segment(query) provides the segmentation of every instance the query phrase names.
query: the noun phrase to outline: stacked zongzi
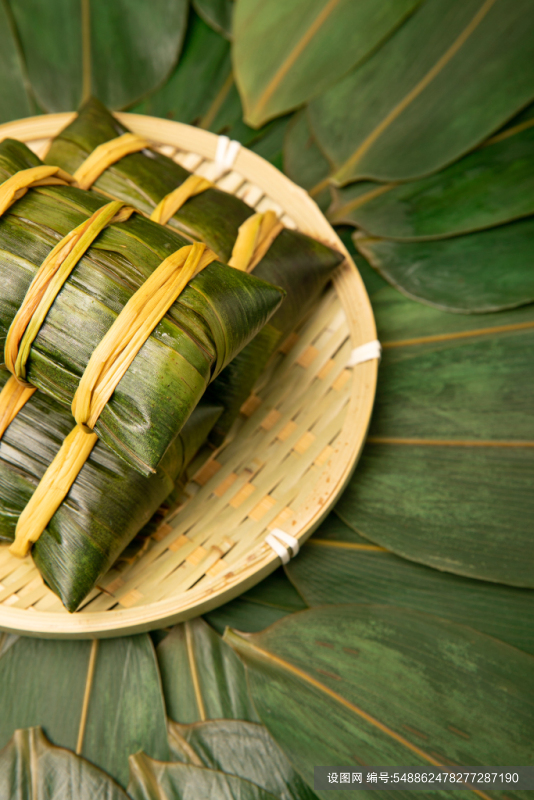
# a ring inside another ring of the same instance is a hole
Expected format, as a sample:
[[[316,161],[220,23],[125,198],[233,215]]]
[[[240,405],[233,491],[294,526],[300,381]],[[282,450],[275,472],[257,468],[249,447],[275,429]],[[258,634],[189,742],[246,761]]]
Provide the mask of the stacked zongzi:
[[[67,496],[32,549],[32,556],[45,581],[60,598],[69,611],[75,611],[105,572],[173,490],[175,481],[203,441],[220,413],[220,408],[201,403],[192,414],[180,433],[171,444],[155,473],[145,477],[129,466],[102,442],[98,442],[80,471]],[[13,541],[17,520],[71,428],[73,418],[59,403],[37,391],[19,412],[7,429],[0,443],[0,541]],[[6,384],[9,373],[0,369],[0,389]]]
[[[286,293],[285,301],[269,322],[210,387],[209,395],[226,408],[217,425],[217,441],[221,441],[271,355],[315,303],[335,268],[341,263],[342,256],[325,245],[293,230],[285,229],[267,214],[258,216],[241,200],[217,189],[207,181],[192,175],[171,159],[152,149],[147,141],[130,133],[99,101],[92,99],[83,106],[74,121],[63,130],[53,142],[46,161],[72,173],[86,186],[107,196],[121,199],[195,240],[203,241],[224,261],[254,273],[258,277],[283,288]],[[248,224],[251,229],[248,239],[244,229]]]
[[[154,470],[211,381],[263,325],[282,300],[281,290],[254,277],[214,261],[193,278],[142,346],[91,429],[117,453],[145,475]],[[164,260],[189,244],[172,231],[135,214],[128,219],[104,228],[75,266],[48,311],[31,344],[22,378],[62,403],[70,406],[92,353],[129,300]],[[67,185],[34,187],[0,216],[0,278],[3,289],[0,299],[0,346],[4,345],[9,328],[40,266],[58,243],[108,204],[103,197]],[[20,142],[6,140],[0,144],[0,182],[21,171],[39,166],[39,159]]]
[[[203,243],[189,244],[173,232],[144,218],[122,201],[108,201],[74,186],[73,178],[57,167],[44,166],[22,143],[6,139],[0,145],[0,273],[4,290],[0,298],[0,340],[4,345],[5,364],[13,375],[0,381],[0,538],[14,540],[9,550],[22,557],[30,550],[45,579],[71,610],[77,607],[98,579],[171,491],[176,477],[201,443],[215,419],[208,405],[191,417],[208,384],[264,324],[282,300],[283,290],[220,263]],[[60,406],[71,406],[72,415]]]

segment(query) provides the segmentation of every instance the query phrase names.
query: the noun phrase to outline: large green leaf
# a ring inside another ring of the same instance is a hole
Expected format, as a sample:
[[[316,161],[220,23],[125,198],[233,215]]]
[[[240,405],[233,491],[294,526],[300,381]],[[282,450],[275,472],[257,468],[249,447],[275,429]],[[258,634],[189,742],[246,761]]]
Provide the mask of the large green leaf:
[[[530,303],[534,298],[534,276],[530,267],[534,254],[534,217],[529,217],[503,226],[448,239],[433,241],[399,242],[382,239],[368,238],[359,233],[354,234],[354,242],[367,260],[392,284],[407,295],[446,310],[463,313],[486,313]]]
[[[131,774],[128,792],[132,800],[204,800],[275,800],[274,796],[249,781],[214,770],[178,763],[162,763],[151,759],[143,753],[130,756],[130,766]]]
[[[330,166],[327,160],[319,148],[309,125],[306,109],[302,109],[295,114],[287,127],[284,141],[283,164],[285,173],[295,182],[307,190],[315,200],[324,212],[331,203],[331,195],[328,185],[328,176],[330,172]]]
[[[185,726],[170,723],[169,737],[172,755],[177,760],[202,766],[246,779],[283,800],[316,800],[316,796],[292,767],[265,727],[256,723],[233,720],[222,720]]]
[[[499,585],[457,576],[405,560],[362,538],[347,526],[335,515],[331,515],[308,542],[299,557],[292,560],[285,568],[291,580],[310,606],[344,603],[378,603],[424,611],[471,627],[534,654],[534,591]]]
[[[534,144],[534,118],[526,128],[524,123],[516,125],[515,134],[510,129],[492,138],[483,146],[437,174],[406,184],[355,184],[334,191],[334,202],[329,210],[330,221],[355,224],[371,236],[400,240],[431,239],[453,236],[502,224],[534,213],[534,162],[532,155]],[[366,192],[362,195],[361,188],[367,186]]]
[[[529,0],[427,0],[390,40],[365,63],[312,103],[309,108],[312,127],[320,145],[335,167],[334,181],[341,185],[357,179],[368,178],[387,181],[413,179],[433,172],[454,161],[494,132],[534,97],[534,17]]]
[[[38,0],[9,0],[22,45],[32,87],[41,105],[48,111],[71,110],[92,92],[111,107],[120,108],[131,104],[160,85],[166,78],[177,60],[185,31],[188,5],[187,0],[154,0],[150,3],[140,0],[93,0],[84,4],[70,0],[53,0],[43,3]],[[89,14],[84,14],[84,8],[89,9]]]
[[[380,339],[388,349],[409,346],[409,344],[426,343],[453,340],[463,338],[471,339],[479,336],[479,331],[496,332],[530,327],[534,326],[534,309],[530,306],[493,313],[480,315],[453,314],[413,301],[385,283],[378,273],[372,270],[374,280],[369,289]],[[363,260],[360,255],[358,259],[359,266]]]
[[[188,723],[219,718],[257,721],[257,717],[252,706],[245,683],[243,666],[231,649],[210,626],[201,619],[197,619],[175,626],[156,648],[168,716],[177,722]]]
[[[229,39],[232,37],[232,26],[233,0],[193,0],[193,6],[197,12],[211,28]]]
[[[17,730],[12,739],[0,753],[0,796],[5,800],[80,800],[128,800],[127,795],[110,777],[89,762],[66,749],[55,747],[49,743],[39,727],[35,727],[25,730]]]
[[[468,441],[491,444],[505,442],[513,445],[526,441],[534,442],[534,421],[531,402],[534,391],[534,371],[532,367],[532,354],[534,346],[534,324],[524,329],[489,332],[455,339],[385,348],[379,375],[377,396],[369,436],[383,438],[415,438],[427,441],[444,440],[461,445]],[[534,307],[529,318],[534,323]]]
[[[413,303],[387,287],[373,296],[379,332],[384,348],[370,437],[355,474],[335,510],[348,525],[362,535],[404,557],[444,570],[472,577],[519,586],[534,586],[531,564],[533,552],[532,523],[534,508],[531,488],[534,469],[534,430],[530,411],[532,391],[532,345],[534,338],[534,307],[486,317],[450,315]]]
[[[213,103],[219,102],[220,94],[231,76],[230,47],[228,42],[211,28],[196,14],[191,13],[182,54],[176,67],[170,77],[160,89],[152,93],[132,110],[136,112],[168,118],[189,124],[202,123],[204,117],[209,114]]]
[[[232,601],[204,615],[206,619],[221,635],[227,626],[243,631],[254,632],[264,628],[286,615],[307,608],[306,604],[284,574],[283,570],[279,569],[253,588]]]
[[[531,488],[534,477],[534,448],[466,447],[449,447],[446,443],[430,446],[423,444],[370,444],[363,453],[356,475],[335,509],[337,514],[360,534],[406,558],[457,574],[519,586],[534,587],[534,578],[531,567],[533,555],[532,526],[534,507]]]
[[[21,638],[1,656],[0,664],[0,747],[4,747],[16,729],[40,725],[54,744],[74,750],[107,772],[125,787],[128,779],[128,756],[142,748],[156,758],[165,759],[169,756],[162,691],[154,651],[148,634],[132,637],[95,641],[61,641]]]
[[[2,77],[0,84],[0,123],[16,118],[25,117],[37,112],[33,98],[33,94],[29,82],[11,7],[8,2],[1,2],[0,7],[0,73]]]
[[[312,786],[315,764],[467,764],[478,765],[532,763],[534,758],[534,701],[532,693],[534,658],[511,646],[463,626],[404,608],[370,605],[321,607],[289,616],[259,634],[245,634],[228,630],[225,638],[246,662],[251,693],[262,721],[308,783]],[[316,792],[324,799],[330,796],[329,792]],[[358,798],[358,792],[346,796]]]
[[[378,3],[372,0],[295,0],[291,3],[256,0],[236,0],[233,29],[236,78],[244,103],[246,121],[256,127],[270,119],[299,106],[328,87],[355,65],[363,61],[417,6],[420,0],[388,0]]]

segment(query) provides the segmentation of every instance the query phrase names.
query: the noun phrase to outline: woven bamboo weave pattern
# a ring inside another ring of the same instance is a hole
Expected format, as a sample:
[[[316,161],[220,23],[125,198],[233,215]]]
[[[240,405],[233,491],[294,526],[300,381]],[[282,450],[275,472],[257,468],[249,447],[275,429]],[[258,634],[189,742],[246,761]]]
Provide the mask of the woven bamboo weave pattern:
[[[374,398],[377,369],[376,359],[350,368],[346,367],[353,349],[377,338],[373,317],[361,279],[348,256],[321,302],[308,319],[281,347],[245,404],[226,444],[202,461],[183,490],[181,504],[166,515],[156,532],[130,557],[123,557],[101,581],[77,614],[69,614],[43,582],[29,555],[22,561],[9,555],[7,545],[0,545],[0,628],[43,636],[78,638],[120,635],[153,628],[197,615],[237,596],[274,570],[281,561],[264,539],[276,527],[304,541],[328,512],[353,471],[364,441]],[[218,187],[239,197],[258,212],[274,210],[286,227],[297,228],[340,249],[342,245],[309,196],[261,158],[241,148],[232,169],[225,171],[214,161],[218,136],[188,126],[136,115],[123,115],[128,126],[187,169],[214,182]],[[44,156],[51,137],[71,120],[70,113],[39,117],[0,126],[0,138],[11,137],[25,141],[39,156]]]

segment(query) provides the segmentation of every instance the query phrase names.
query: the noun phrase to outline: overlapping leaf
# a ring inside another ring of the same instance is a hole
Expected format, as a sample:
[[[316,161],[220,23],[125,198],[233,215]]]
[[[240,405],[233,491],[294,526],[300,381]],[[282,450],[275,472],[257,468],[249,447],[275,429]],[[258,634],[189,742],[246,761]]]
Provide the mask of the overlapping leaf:
[[[30,729],[16,731],[12,739],[0,753],[0,796],[6,800],[33,800],[40,798],[51,800],[127,800],[127,795],[110,777],[92,764],[68,750],[51,745],[38,726]]]
[[[44,4],[37,0],[11,0],[11,6],[33,90],[40,104],[48,111],[72,110],[78,106],[83,96],[92,92],[115,109],[132,103],[161,84],[168,76],[178,57],[186,26],[188,0],[156,0],[149,4],[141,0],[108,3],[104,0],[93,0],[85,5],[89,13],[83,14],[84,4],[65,0],[52,0]]]
[[[248,780],[282,800],[316,800],[316,796],[293,768],[264,726],[255,723],[232,720],[222,720],[185,726],[169,723],[169,738],[173,759],[219,771]]]
[[[0,657],[0,748],[8,743],[16,729],[39,725],[54,744],[77,752],[105,771],[125,787],[128,779],[128,756],[141,748],[155,758],[165,759],[169,756],[162,691],[153,648],[148,634],[133,637],[96,641],[61,641],[20,638]]]
[[[406,184],[356,184],[335,190],[335,201],[329,211],[330,221],[356,224],[370,236],[399,240],[433,239],[454,236],[499,225],[534,213],[534,168],[532,154],[534,147],[534,118],[527,127],[523,122],[497,135],[470,154],[437,174]]]
[[[533,322],[533,309],[529,306],[490,314],[474,315],[453,314],[413,301],[386,284],[376,272],[372,270],[373,284],[368,278],[372,305],[381,341],[386,345],[386,349],[401,348],[409,342],[416,344],[428,341],[438,342],[473,337],[473,331],[486,331],[491,334],[495,329],[514,330],[529,329]],[[360,256],[357,261],[365,267]]]
[[[534,333],[534,308],[484,317],[450,315],[413,303],[387,287],[374,296],[379,333],[384,349],[370,437],[354,477],[336,507],[336,512],[355,531],[403,557],[458,574],[520,586],[534,586],[530,566],[534,553],[531,533],[533,512],[531,485],[534,474],[534,433],[530,411],[533,373],[531,356]]]
[[[330,165],[318,146],[308,122],[307,111],[304,109],[297,112],[292,118],[287,128],[284,143],[284,171],[292,180],[307,190],[316,201],[322,210],[326,210],[330,204],[331,200],[330,190],[327,185],[327,179],[330,172]]]
[[[534,591],[494,584],[462,577],[430,568],[401,558],[359,536],[335,515],[331,515],[306,544],[301,555],[285,566],[289,577],[311,606],[344,603],[370,603],[385,604],[431,613],[451,621],[464,624],[534,654]]]
[[[152,93],[132,110],[136,112],[168,118],[189,124],[203,124],[206,115],[213,115],[212,104],[217,103],[220,94],[231,75],[230,50],[229,43],[211,28],[196,14],[191,13],[183,49],[177,65],[170,77],[161,88]]]
[[[242,634],[230,631],[224,636],[246,662],[251,693],[262,720],[280,746],[291,755],[292,762],[311,786],[314,765],[348,763],[381,764],[462,764],[533,763],[534,710],[531,687],[534,676],[534,657],[467,627],[403,608],[371,605],[349,605],[314,609],[289,616],[259,634]],[[330,792],[316,792],[325,799]]]
[[[424,444],[404,445],[392,444],[369,445],[360,462],[358,473],[338,505],[337,513],[358,532],[404,557],[444,570],[467,576],[519,586],[532,587],[532,497],[531,490],[534,468],[532,453],[528,448],[470,447],[431,446]]]
[[[534,300],[534,277],[530,268],[534,252],[534,216],[502,226],[448,239],[433,241],[400,242],[371,238],[359,233],[354,236],[355,244],[369,262],[392,284],[409,296],[442,309],[463,313],[488,313],[527,304]]]
[[[237,82],[244,100],[246,121],[252,125],[257,126],[300,105],[323,91],[356,64],[362,62],[417,6],[420,0],[390,0],[378,3],[373,0],[361,0],[357,4],[351,0],[299,0],[291,3],[277,2],[264,3],[260,0],[237,0],[234,17],[234,60]]]
[[[128,787],[128,793],[133,800],[161,800],[166,797],[175,800],[191,800],[198,798],[219,798],[223,800],[275,800],[274,796],[249,781],[214,770],[178,763],[163,763],[154,760],[142,753],[130,757],[131,778]]]
[[[309,110],[312,127],[320,146],[334,165],[334,179],[340,186],[357,179],[371,178],[383,181],[409,180],[429,174],[451,163],[485,139],[533,99],[534,93],[534,19],[527,0],[426,0],[406,22],[368,61],[310,104]]]
[[[256,721],[257,717],[252,706],[246,686],[243,665],[232,650],[206,622],[199,618],[174,627],[157,647],[157,654],[168,716],[177,722],[189,723],[211,719],[236,719]]]
[[[198,14],[203,18],[205,22],[213,28],[213,29],[227,38],[231,40],[232,31],[233,0],[193,0],[193,5]]]

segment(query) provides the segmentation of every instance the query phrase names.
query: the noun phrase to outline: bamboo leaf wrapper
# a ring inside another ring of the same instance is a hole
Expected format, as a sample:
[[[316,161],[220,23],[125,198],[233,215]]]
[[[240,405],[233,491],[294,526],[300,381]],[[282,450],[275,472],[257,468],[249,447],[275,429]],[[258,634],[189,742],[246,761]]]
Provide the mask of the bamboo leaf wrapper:
[[[137,533],[149,520],[168,495],[173,491],[176,480],[205,438],[220,413],[220,408],[202,402],[194,411],[181,432],[170,445],[156,472],[146,478],[130,467],[100,440],[81,470],[68,495],[33,548],[33,558],[45,581],[62,600],[69,611],[74,611]],[[72,426],[72,417],[59,403],[37,391],[7,429],[0,443],[0,541],[13,541],[17,519]],[[0,389],[6,383],[9,372],[0,370]]]
[[[154,471],[210,382],[265,323],[281,301],[282,291],[258,279],[218,263],[211,263],[191,281],[139,351],[95,425],[95,431],[105,443],[144,475]],[[69,407],[90,356],[129,299],[166,257],[189,243],[174,232],[135,214],[127,221],[106,227],[77,264],[53,304],[33,344],[26,368],[28,382]],[[4,287],[0,302],[0,346],[35,274],[53,246],[108,201],[102,197],[67,185],[33,188],[0,218],[0,278]],[[6,139],[0,146],[0,181],[18,171],[39,165],[39,159],[21,143]]]
[[[297,231],[284,229],[274,240],[267,252],[254,268],[255,276],[281,287],[286,293],[285,300],[255,341],[251,342],[234,362],[231,370],[214,383],[209,394],[224,405],[225,411],[218,422],[219,440],[229,428],[239,409],[274,350],[314,305],[335,268],[341,263],[342,256],[329,247]],[[94,189],[129,203],[150,215],[163,198],[187,180],[190,173],[173,160],[150,148],[126,156],[107,168],[94,183]],[[169,220],[168,225],[191,239],[203,241],[225,262],[230,258],[240,225],[254,213],[243,201],[213,187],[189,199]],[[77,117],[53,142],[46,161],[74,173],[93,151],[102,144],[125,134],[128,130],[99,101],[92,99],[82,107]]]

